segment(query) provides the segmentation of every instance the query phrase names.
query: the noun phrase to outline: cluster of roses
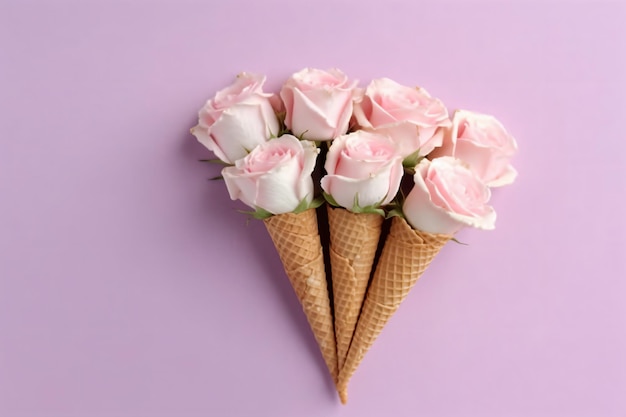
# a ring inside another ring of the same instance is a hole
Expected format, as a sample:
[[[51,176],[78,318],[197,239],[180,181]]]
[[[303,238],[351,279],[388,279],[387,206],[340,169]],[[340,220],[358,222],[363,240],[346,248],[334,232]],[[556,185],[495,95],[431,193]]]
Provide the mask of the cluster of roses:
[[[310,323],[341,397],[345,403],[348,381],[378,334],[441,247],[463,226],[494,229],[496,213],[489,204],[490,188],[510,184],[517,175],[509,161],[517,149],[515,140],[494,117],[469,111],[456,110],[451,119],[443,102],[430,96],[424,89],[407,87],[385,78],[373,80],[364,90],[339,70],[305,69],[292,75],[282,86],[279,96],[263,92],[264,76],[242,73],[232,85],[220,91],[200,109],[198,125],[192,128],[192,134],[225,164],[222,174],[232,199],[238,199],[254,209],[254,216],[264,220]],[[321,248],[314,209],[328,201],[330,248]],[[334,316],[326,286],[322,253],[325,249],[330,253],[334,307]],[[374,259],[383,221],[387,217],[393,217],[391,229],[377,264]],[[321,147],[326,150],[320,197],[312,176]],[[406,196],[401,192],[401,183],[412,176],[413,181]]]

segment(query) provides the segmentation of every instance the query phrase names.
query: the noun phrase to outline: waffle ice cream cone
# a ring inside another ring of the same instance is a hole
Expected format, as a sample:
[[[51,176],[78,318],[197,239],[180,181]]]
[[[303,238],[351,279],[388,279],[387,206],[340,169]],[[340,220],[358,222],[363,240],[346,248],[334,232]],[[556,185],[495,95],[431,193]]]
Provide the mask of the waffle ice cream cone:
[[[336,382],[338,377],[336,346],[330,300],[328,290],[321,243],[318,231],[317,217],[315,209],[310,209],[298,214],[291,213],[275,215],[264,220],[265,225],[277,250],[287,275],[301,304],[334,382]]]
[[[383,218],[380,214],[353,213],[343,208],[334,208],[328,205],[328,216],[330,235],[330,256],[335,314],[335,332],[337,343],[338,369],[341,370],[346,357],[363,303],[379,240]]]
[[[415,230],[403,219],[399,217],[393,217],[390,233],[387,238],[373,278],[369,288],[347,357],[339,375],[337,386],[342,403],[347,403],[347,388],[350,379],[368,351],[388,321],[398,308],[418,279],[423,273],[440,250],[453,237],[448,235],[430,234]]]

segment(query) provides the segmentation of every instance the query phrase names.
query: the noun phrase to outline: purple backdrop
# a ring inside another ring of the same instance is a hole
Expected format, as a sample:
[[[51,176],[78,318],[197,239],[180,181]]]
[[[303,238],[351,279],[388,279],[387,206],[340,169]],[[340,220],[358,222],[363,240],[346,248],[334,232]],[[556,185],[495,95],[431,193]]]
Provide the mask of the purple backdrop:
[[[624,152],[626,11],[623,3],[470,3],[461,1],[427,5],[414,1],[278,1],[140,2],[0,0],[0,416],[394,416],[569,417],[626,415],[626,223],[621,206],[625,197]],[[459,107],[495,114],[516,137],[521,150],[514,163],[521,174],[514,185],[496,191],[493,200],[499,216],[495,232],[465,231],[459,237],[470,246],[448,244],[395,316],[352,379],[349,406],[340,406],[308,326],[262,224],[237,213],[222,184],[206,181],[218,171],[196,161],[210,155],[188,132],[202,103],[242,70],[267,73],[270,87],[277,88],[290,73],[305,67],[338,67],[364,83],[381,76],[423,86],[453,109]]]

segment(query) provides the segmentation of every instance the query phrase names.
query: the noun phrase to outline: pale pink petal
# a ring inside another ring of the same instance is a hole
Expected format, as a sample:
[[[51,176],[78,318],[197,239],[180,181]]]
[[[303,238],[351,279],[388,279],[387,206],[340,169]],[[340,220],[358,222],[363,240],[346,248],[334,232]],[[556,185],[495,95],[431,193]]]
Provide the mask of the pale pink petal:
[[[368,118],[370,124],[375,128],[402,121],[391,115],[388,109],[382,106],[375,97],[370,97],[371,107],[371,111]]]
[[[456,138],[455,134],[456,130],[456,125],[445,128],[441,128],[442,138],[442,144],[438,147],[434,148],[428,155],[430,159],[446,156],[453,156],[455,151],[456,143]]]
[[[255,199],[255,206],[262,208],[274,214],[280,214],[292,212],[297,207],[300,202],[295,192],[298,185],[300,172],[301,168],[296,158],[293,158],[285,164],[274,168],[273,170],[258,177],[257,184],[257,191]]]
[[[335,174],[339,163],[339,159],[346,140],[346,135],[342,135],[331,142],[331,145],[326,155],[326,159],[324,165],[326,172],[330,174]]]
[[[398,193],[403,175],[404,173],[404,169],[402,165],[402,161],[399,157],[394,161],[390,161],[389,177],[389,181],[388,192],[386,197],[381,204],[383,206],[388,204],[395,198]]]
[[[226,158],[225,161],[232,163],[236,160],[242,158],[259,144],[264,142],[269,138],[268,131],[271,129],[277,129],[277,122],[274,118],[266,121],[262,106],[254,105],[240,104],[230,108],[223,112],[220,118],[209,129],[209,135]],[[270,106],[268,102],[266,106]]]
[[[255,208],[256,182],[256,177],[259,175],[247,175],[239,169],[235,167],[225,167],[222,171],[222,175],[224,179],[229,195],[232,200],[240,200],[245,204],[252,208]]]
[[[414,228],[428,233],[445,234],[451,235],[455,233],[463,227],[463,223],[456,220],[450,216],[449,212],[433,204],[427,187],[419,169],[414,176],[415,185],[406,198],[403,207],[403,211],[406,218],[410,225]],[[426,165],[428,160],[423,160],[422,165]]]
[[[227,163],[234,163],[230,159],[222,150],[214,140],[210,136],[206,127],[199,125],[192,127],[191,132],[201,144],[211,151],[221,160]]]
[[[480,217],[471,216],[467,216],[460,214],[454,213],[450,213],[450,216],[457,221],[462,223],[465,225],[476,228],[486,230],[491,230],[495,229],[496,213],[492,206],[487,206],[487,213]]]
[[[280,92],[280,96],[284,104],[285,112],[286,112],[285,117],[284,123],[288,129],[292,129],[292,120],[294,108],[294,99],[293,95],[294,95],[293,91],[287,84],[283,86]]]
[[[293,92],[294,96],[294,102],[291,129],[296,136],[311,140],[329,140],[334,138],[335,127],[329,123],[326,117],[315,104],[308,99],[300,90],[294,88]]]
[[[317,158],[319,153],[319,150],[314,143],[307,141],[299,141],[303,149],[303,158],[301,172],[296,190],[296,195],[300,201],[306,198],[309,203],[311,202],[314,196],[314,188],[312,176],[312,173],[315,167]]]
[[[419,127],[418,132],[420,147],[419,146],[421,156],[426,156],[430,154],[435,148],[442,146],[443,142],[444,132],[444,128],[438,127]]]
[[[355,119],[358,125],[363,128],[372,128],[372,126],[368,119],[368,115],[371,114],[372,108],[371,99],[365,96],[359,100],[355,101],[353,111]]]
[[[463,140],[457,141],[455,157],[465,162],[475,174],[486,183],[490,182],[499,176],[506,168],[508,164],[508,158],[504,158],[493,149],[479,146],[471,142]]]
[[[499,187],[513,183],[517,177],[518,173],[511,165],[508,165],[501,174],[500,176],[486,183],[490,187]]]
[[[322,180],[321,184],[324,191],[331,195],[340,206],[350,209],[354,206],[355,196],[358,196],[358,203],[360,207],[370,206],[379,203],[386,198],[389,191],[389,172],[382,173],[371,178],[363,179],[355,179],[334,175],[326,175]]]

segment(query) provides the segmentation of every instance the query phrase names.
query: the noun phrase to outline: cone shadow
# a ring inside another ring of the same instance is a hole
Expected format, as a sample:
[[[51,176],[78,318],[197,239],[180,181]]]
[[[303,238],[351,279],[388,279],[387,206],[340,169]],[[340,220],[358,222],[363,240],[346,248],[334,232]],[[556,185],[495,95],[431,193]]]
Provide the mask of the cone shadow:
[[[314,360],[330,396],[336,397],[335,386],[313,333],[295,292],[285,272],[281,261],[269,235],[262,222],[249,226],[255,229],[252,238],[258,245],[254,253],[254,262],[259,268],[259,278],[267,279],[277,294],[285,308],[285,315],[291,323],[299,338],[304,341],[310,357]]]

